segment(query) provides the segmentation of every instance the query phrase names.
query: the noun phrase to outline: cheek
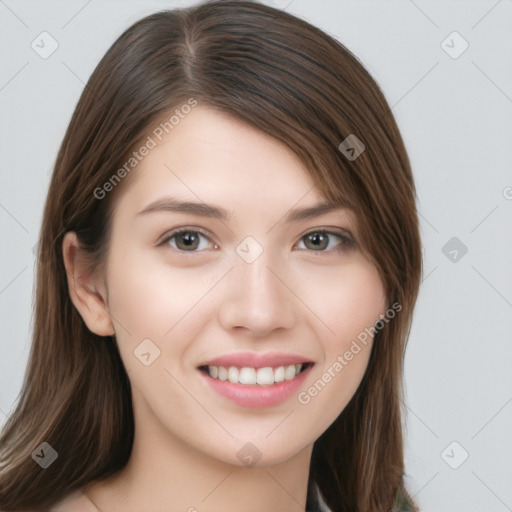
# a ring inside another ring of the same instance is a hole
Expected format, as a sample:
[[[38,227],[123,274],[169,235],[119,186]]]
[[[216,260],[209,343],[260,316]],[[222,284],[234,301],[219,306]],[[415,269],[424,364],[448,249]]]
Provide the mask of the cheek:
[[[161,337],[173,327],[201,298],[208,291],[208,284],[202,279],[197,269],[190,269],[174,267],[163,262],[156,262],[154,257],[150,259],[143,251],[128,251],[121,256],[112,255],[112,262],[109,272],[109,304],[112,315],[131,333],[136,333],[149,337]]]
[[[120,351],[126,368],[140,370],[138,362],[132,355],[144,339],[152,340],[160,350],[160,356],[155,360],[156,366],[164,365],[169,363],[178,364],[185,360],[189,350],[190,340],[195,338],[203,325],[197,320],[213,313],[207,297],[209,292],[225,273],[225,269],[206,269],[173,265],[165,262],[164,258],[155,260],[154,254],[149,251],[131,251],[125,250],[112,255],[108,281],[109,293],[109,309],[114,321]]]
[[[315,272],[315,278],[307,281],[299,294],[324,326],[325,336],[322,340],[326,351],[341,350],[367,328],[372,327],[386,309],[386,298],[384,288],[376,268],[368,263],[358,260],[334,270],[326,268],[324,272]]]
[[[299,397],[299,402],[324,419],[324,427],[328,426],[335,420],[351,399],[360,383],[366,369],[371,351],[374,325],[386,309],[386,299],[383,285],[375,267],[358,262],[339,269],[335,275],[325,276],[315,281],[314,292],[308,296],[317,298],[311,309],[320,312],[321,320],[329,328],[321,330],[325,334],[322,339],[323,357],[315,371],[315,378],[309,387]]]
[[[340,298],[338,304],[338,320],[335,329],[344,341],[348,338],[353,339],[368,328],[373,327],[375,323],[379,318],[380,314],[384,313],[386,306],[386,299],[383,285],[376,269],[372,266],[362,266],[356,269],[345,278],[343,288],[340,292]]]
[[[154,256],[151,260],[143,253],[126,251],[121,258],[112,257],[112,264],[109,270],[109,309],[114,322],[119,350],[125,368],[133,385],[147,396],[154,394],[155,389],[172,389],[172,380],[164,370],[186,364],[187,356],[193,345],[189,342],[198,335],[201,325],[197,320],[198,315],[204,314],[204,298],[214,283],[209,282],[216,276],[208,275],[203,277],[198,269],[186,269],[155,261]],[[148,366],[145,366],[144,357],[149,352]]]

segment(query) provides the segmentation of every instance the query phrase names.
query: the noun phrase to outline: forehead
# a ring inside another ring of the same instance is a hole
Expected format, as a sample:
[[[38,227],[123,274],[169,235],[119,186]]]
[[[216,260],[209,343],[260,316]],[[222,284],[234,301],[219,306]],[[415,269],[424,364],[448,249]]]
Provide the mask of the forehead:
[[[300,201],[306,194],[311,201],[319,201],[321,197],[310,175],[300,160],[288,147],[270,136],[220,112],[198,105],[159,139],[154,133],[149,133],[146,140],[145,156],[138,155],[137,165],[132,172],[129,197],[141,203],[157,195],[178,194],[199,199],[204,195],[213,201],[240,200],[252,200],[263,197],[268,201],[275,199],[278,203]]]

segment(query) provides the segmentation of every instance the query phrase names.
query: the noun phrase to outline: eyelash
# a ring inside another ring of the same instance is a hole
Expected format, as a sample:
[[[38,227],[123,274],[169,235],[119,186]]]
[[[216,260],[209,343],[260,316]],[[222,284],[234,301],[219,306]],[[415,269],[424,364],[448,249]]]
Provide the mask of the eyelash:
[[[308,236],[313,234],[332,235],[340,239],[341,243],[332,249],[318,250],[306,249],[302,249],[313,253],[326,254],[342,251],[355,247],[355,242],[346,235],[339,232],[330,231],[325,229],[316,229],[304,234],[300,239],[300,241]],[[210,240],[210,235],[201,229],[195,228],[179,228],[168,233],[163,240],[156,245],[161,246],[167,245],[169,241],[180,234],[187,233],[199,234]],[[180,254],[185,255],[197,254],[203,252],[195,250],[191,251],[185,251],[177,248],[171,247],[172,249]]]

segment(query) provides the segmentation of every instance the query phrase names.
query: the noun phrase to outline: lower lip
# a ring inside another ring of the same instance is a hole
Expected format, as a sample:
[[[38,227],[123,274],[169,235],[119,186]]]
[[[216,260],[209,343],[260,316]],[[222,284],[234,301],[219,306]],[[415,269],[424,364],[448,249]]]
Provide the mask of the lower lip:
[[[290,398],[304,383],[314,365],[311,365],[293,379],[279,383],[267,386],[255,385],[247,385],[237,384],[213,378],[205,371],[198,370],[207,382],[217,393],[241,406],[256,408],[262,408],[275,406],[284,402]]]

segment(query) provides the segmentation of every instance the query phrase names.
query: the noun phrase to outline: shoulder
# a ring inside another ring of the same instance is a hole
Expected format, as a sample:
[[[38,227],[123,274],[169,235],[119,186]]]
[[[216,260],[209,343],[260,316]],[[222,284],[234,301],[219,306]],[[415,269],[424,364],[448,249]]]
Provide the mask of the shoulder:
[[[77,490],[67,496],[62,500],[56,504],[51,508],[49,512],[98,512],[98,510],[90,500],[85,496],[81,490]]]

